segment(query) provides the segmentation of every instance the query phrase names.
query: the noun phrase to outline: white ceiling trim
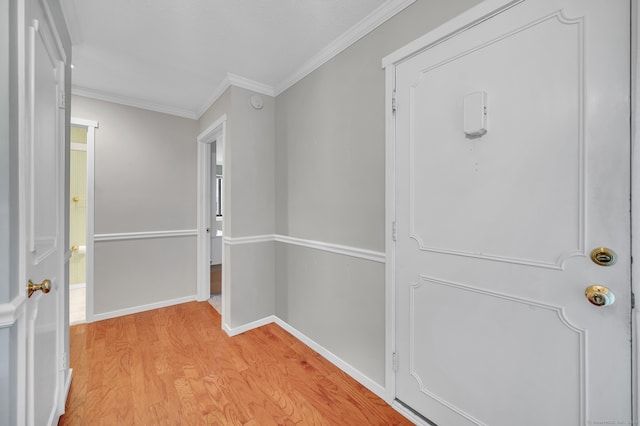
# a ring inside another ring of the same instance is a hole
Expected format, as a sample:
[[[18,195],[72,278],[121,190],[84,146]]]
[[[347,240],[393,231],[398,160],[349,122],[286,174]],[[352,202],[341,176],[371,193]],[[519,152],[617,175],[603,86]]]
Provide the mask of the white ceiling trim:
[[[271,86],[252,80],[231,73],[227,73],[226,76],[206,102],[195,112],[199,119],[218,99],[230,86],[233,86],[242,88],[273,97],[275,97],[275,89]]]
[[[72,86],[72,94],[90,98],[124,105],[173,115],[196,120],[198,117],[195,112],[186,109],[178,108],[160,104],[153,103],[132,98],[122,96],[87,88],[76,86]]]
[[[275,89],[275,96],[279,95],[312,72],[369,33],[416,1],[417,0],[389,0],[383,4],[350,29],[327,46],[317,54],[305,63],[295,72],[278,84]]]
[[[231,85],[249,90],[266,95],[273,97],[275,96],[275,92],[274,87],[251,80],[245,78],[231,73],[227,73],[227,77],[229,80]]]

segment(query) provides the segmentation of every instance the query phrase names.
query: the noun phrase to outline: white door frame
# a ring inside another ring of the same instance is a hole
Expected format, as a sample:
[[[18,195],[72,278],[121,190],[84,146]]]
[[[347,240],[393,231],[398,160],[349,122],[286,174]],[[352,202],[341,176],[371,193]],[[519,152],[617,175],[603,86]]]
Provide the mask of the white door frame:
[[[639,32],[640,14],[640,8],[637,0],[631,0],[631,31],[632,35],[631,46],[631,132],[631,211],[631,230],[640,230],[640,110],[637,106],[640,99],[640,36]],[[638,346],[640,335],[640,316],[636,307],[632,312],[632,393],[633,421],[636,425],[640,419],[638,411],[640,407],[640,395],[639,391],[640,375],[638,368],[640,364],[640,353]],[[640,262],[632,263],[631,268],[631,283],[632,295],[639,294],[638,280],[633,277],[640,277]],[[632,232],[631,239],[631,254],[640,253],[640,236],[638,232]]]
[[[197,176],[197,300],[202,301],[210,299],[210,273],[211,233],[206,230],[213,231],[214,227],[211,221],[211,203],[212,199],[211,186],[211,153],[211,143],[222,142],[217,145],[222,147],[223,169],[222,173],[223,179],[222,199],[225,200],[225,189],[226,181],[225,177],[227,163],[225,146],[226,142],[226,114],[220,117],[197,137],[198,155]],[[222,255],[222,311],[223,325],[227,315],[224,308],[228,293],[225,288],[225,252],[223,248]],[[223,240],[226,233],[226,202],[222,202],[223,230]]]
[[[385,110],[385,194],[385,231],[387,236],[394,236],[396,215],[395,206],[395,123],[394,112],[395,70],[398,63],[450,37],[457,32],[461,32],[486,20],[505,9],[513,6],[524,0],[486,0],[382,59],[382,66],[385,70],[385,91],[386,95]],[[640,97],[640,35],[638,29],[640,18],[640,10],[637,0],[629,0],[632,6],[631,16],[632,49],[631,53],[632,73],[632,92],[631,175],[631,192],[632,206],[631,225],[634,230],[640,228],[640,201],[640,134],[640,111],[635,107]],[[393,238],[386,238],[385,248],[387,261],[385,271],[385,389],[386,401],[410,419],[422,425],[424,421],[395,400],[396,394],[396,384],[394,368],[394,354],[396,350],[395,268],[396,256]],[[634,425],[639,419],[640,396],[638,390],[640,375],[638,370],[640,354],[637,347],[640,329],[640,317],[635,308],[632,312],[633,329],[632,338],[632,404]],[[632,254],[640,251],[640,235],[636,232],[631,236]],[[640,262],[631,265],[633,278],[640,276]],[[636,280],[632,279],[631,287],[633,294],[640,294]]]
[[[95,154],[95,130],[100,126],[97,121],[88,120],[75,117],[71,117],[70,123],[72,127],[82,127],[87,129],[87,193],[86,226],[86,273],[85,282],[86,286],[85,319],[86,323],[93,322],[94,310],[94,274],[94,202],[95,196],[94,192],[95,176],[94,168]]]

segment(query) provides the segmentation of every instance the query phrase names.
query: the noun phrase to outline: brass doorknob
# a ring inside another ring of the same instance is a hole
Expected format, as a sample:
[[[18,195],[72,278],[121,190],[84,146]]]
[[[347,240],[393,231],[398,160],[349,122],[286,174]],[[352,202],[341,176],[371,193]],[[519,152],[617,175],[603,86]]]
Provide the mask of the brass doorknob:
[[[49,279],[45,279],[42,283],[38,284],[34,284],[30,279],[28,282],[27,291],[28,289],[28,297],[30,297],[37,291],[41,291],[44,293],[49,293],[51,289],[51,282]]]
[[[585,295],[592,304],[596,306],[606,306],[611,305],[615,302],[615,297],[613,293],[607,287],[595,285],[593,285],[586,288]]]

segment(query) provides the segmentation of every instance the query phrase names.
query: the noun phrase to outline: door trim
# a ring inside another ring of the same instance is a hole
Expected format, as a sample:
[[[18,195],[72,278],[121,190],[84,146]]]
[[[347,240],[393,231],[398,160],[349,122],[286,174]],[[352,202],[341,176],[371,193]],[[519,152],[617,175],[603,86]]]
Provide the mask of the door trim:
[[[640,118],[640,111],[637,107],[640,96],[640,36],[639,32],[640,14],[640,8],[637,1],[631,0],[631,32],[632,36],[631,45],[631,85],[632,89],[631,100],[631,160],[630,164],[631,170],[631,230],[640,229]],[[640,338],[640,316],[636,307],[632,312],[632,396],[633,420],[636,425],[640,419],[638,412],[640,408],[640,395],[638,389],[640,382],[640,373],[638,369],[640,365],[640,352],[638,348],[638,342]],[[640,288],[638,288],[638,281],[633,277],[640,277],[640,262],[631,263],[631,289],[634,295],[640,295]],[[631,248],[632,258],[635,253],[640,253],[640,235],[636,232],[632,232],[631,239]]]
[[[456,34],[476,25],[507,9],[525,0],[486,0],[481,3],[383,58],[382,65],[385,71],[385,249],[387,261],[385,271],[385,394],[387,402],[404,415],[420,424],[424,421],[416,417],[410,409],[396,401],[396,384],[393,360],[396,349],[395,268],[396,260],[395,245],[392,236],[396,215],[395,205],[396,191],[395,148],[395,126],[394,103],[396,68],[399,64],[432,46],[450,38]],[[632,229],[640,229],[640,201],[640,112],[636,107],[640,94],[640,36],[638,26],[640,19],[640,8],[635,0],[631,0],[631,23],[632,103],[631,138],[632,152],[630,161],[631,173],[631,223]],[[639,419],[640,396],[638,390],[640,375],[638,368],[640,364],[640,352],[637,347],[637,342],[640,337],[640,318],[636,309],[632,310],[632,387],[631,391],[633,420],[636,424]],[[640,276],[640,262],[631,265],[632,272],[631,289],[634,294],[640,295],[640,291],[633,277]],[[640,237],[637,232],[631,235],[632,254],[640,251]]]
[[[228,210],[226,207],[228,198],[225,193],[225,188],[227,181],[225,177],[227,160],[226,155],[226,128],[227,116],[224,114],[197,136],[197,239],[197,301],[204,301],[209,299],[211,238],[206,228],[212,228],[211,219],[211,184],[210,180],[211,172],[211,144],[220,141],[223,151],[223,168],[222,172],[223,180],[222,199],[226,201],[222,203],[223,231],[223,238],[228,235],[226,215]],[[228,295],[225,276],[225,251],[223,246],[222,258],[222,324],[228,324],[227,317],[228,313],[225,308]]]

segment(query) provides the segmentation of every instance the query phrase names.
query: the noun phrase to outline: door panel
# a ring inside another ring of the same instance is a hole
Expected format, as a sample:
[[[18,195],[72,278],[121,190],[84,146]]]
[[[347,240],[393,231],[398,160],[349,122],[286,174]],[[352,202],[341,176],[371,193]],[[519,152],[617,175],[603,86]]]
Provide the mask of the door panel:
[[[582,96],[580,52],[575,49],[581,42],[582,23],[567,21],[557,13],[528,27],[519,28],[483,43],[472,39],[456,47],[456,56],[450,57],[450,43],[434,49],[440,54],[416,70],[408,92],[414,132],[409,136],[410,162],[410,236],[425,250],[558,268],[566,257],[583,252],[584,229],[582,222],[584,207],[581,189],[584,185],[582,149],[584,145],[580,105]],[[478,90],[488,93],[491,131],[485,138],[452,143],[460,140],[464,114],[443,114],[460,110],[465,95]],[[508,198],[497,215],[495,201]],[[488,233],[498,232],[508,238],[487,238]],[[550,42],[540,50],[540,40],[546,36]],[[538,230],[542,227],[548,230],[542,239]],[[544,205],[553,205],[553,209],[539,209]],[[428,117],[443,117],[433,121]],[[437,137],[438,142],[427,142]]]
[[[27,300],[27,403],[27,425],[45,425],[56,424],[60,414],[59,407],[63,386],[61,375],[63,368],[61,362],[64,295],[64,226],[62,206],[63,190],[63,170],[64,110],[59,101],[63,90],[63,65],[55,41],[54,29],[49,26],[46,14],[39,2],[27,2],[27,42],[26,115],[28,124],[24,194],[26,202],[26,278],[37,284],[50,280],[50,292],[36,291]]]
[[[396,347],[399,359],[396,380],[396,397],[439,425],[582,425],[589,421],[631,421],[629,165],[629,5],[628,1],[525,0],[399,64],[396,69],[396,218],[397,222],[396,265]],[[479,138],[464,134],[464,96],[479,91],[487,93],[488,132]],[[584,296],[586,286],[604,284],[617,296],[614,305],[595,307]],[[619,256],[611,267],[597,266],[588,256],[592,248],[611,247]]]
[[[33,115],[35,119],[31,121],[31,128],[30,176],[31,180],[30,195],[31,206],[30,215],[31,221],[30,244],[32,252],[39,253],[36,262],[43,261],[45,257],[52,253],[58,245],[59,226],[59,201],[55,196],[59,185],[58,178],[57,145],[51,142],[59,131],[58,126],[57,103],[58,94],[57,65],[50,55],[47,49],[40,21],[34,21],[29,29],[32,40],[31,45],[33,49],[30,67],[30,71],[33,75],[32,83]]]

